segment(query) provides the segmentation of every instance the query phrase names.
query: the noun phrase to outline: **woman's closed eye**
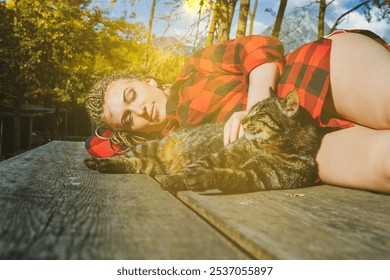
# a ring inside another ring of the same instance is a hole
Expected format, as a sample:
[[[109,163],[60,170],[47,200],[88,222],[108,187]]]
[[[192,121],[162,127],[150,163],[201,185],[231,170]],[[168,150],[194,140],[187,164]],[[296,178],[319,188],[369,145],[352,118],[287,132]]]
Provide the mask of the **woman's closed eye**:
[[[126,103],[130,103],[134,101],[136,97],[136,93],[135,90],[128,88],[126,88],[123,92],[123,101]]]

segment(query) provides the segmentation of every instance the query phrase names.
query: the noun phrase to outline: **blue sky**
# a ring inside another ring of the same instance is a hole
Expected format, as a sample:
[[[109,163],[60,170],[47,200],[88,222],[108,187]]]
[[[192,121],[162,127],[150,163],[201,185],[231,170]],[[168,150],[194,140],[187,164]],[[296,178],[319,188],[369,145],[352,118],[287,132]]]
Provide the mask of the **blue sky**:
[[[165,17],[171,14],[171,9],[164,4],[165,0],[157,0],[157,5],[155,13],[156,19],[153,25],[153,33],[157,36],[165,35],[179,37],[193,38],[196,31],[194,23],[197,21],[198,16],[195,11],[191,13],[188,9],[181,8],[174,14],[175,18],[169,25]],[[94,0],[95,4],[102,8],[106,8],[109,13],[114,17],[118,17],[123,16],[125,9],[129,16],[133,11],[136,15],[135,19],[131,19],[131,21],[143,22],[147,25],[149,17],[152,0],[136,0],[136,3],[133,7],[130,0],[118,0],[115,6],[110,5],[111,0]],[[368,29],[378,34],[383,37],[390,38],[390,25],[384,21],[378,22],[374,19],[371,23],[367,22],[363,14],[356,12],[352,12],[343,23],[339,25],[339,28],[353,29],[354,28]],[[267,26],[272,24],[275,18],[269,13],[265,12],[265,8],[271,8],[277,13],[279,1],[269,0],[259,0],[254,27],[254,34],[260,34]],[[326,21],[331,27],[335,21],[336,18],[361,1],[357,0],[336,0],[327,8]],[[308,5],[314,1],[308,0],[288,0],[286,13],[296,8]],[[204,20],[199,31],[204,33],[207,29],[207,20]],[[233,35],[235,31],[235,25],[233,24],[232,31]],[[238,16],[238,6],[234,15]],[[317,7],[318,4],[311,4]]]

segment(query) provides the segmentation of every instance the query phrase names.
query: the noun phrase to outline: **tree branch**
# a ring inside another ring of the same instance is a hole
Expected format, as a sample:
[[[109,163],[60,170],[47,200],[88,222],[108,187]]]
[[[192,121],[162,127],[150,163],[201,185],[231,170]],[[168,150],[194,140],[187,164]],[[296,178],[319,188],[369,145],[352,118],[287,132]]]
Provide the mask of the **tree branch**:
[[[337,27],[343,19],[346,16],[350,13],[369,3],[371,1],[365,1],[361,3],[352,8],[341,15],[336,21],[330,30],[329,33],[332,33]]]
[[[332,4],[335,0],[334,0],[330,1],[330,2],[326,4],[326,8],[327,7]]]

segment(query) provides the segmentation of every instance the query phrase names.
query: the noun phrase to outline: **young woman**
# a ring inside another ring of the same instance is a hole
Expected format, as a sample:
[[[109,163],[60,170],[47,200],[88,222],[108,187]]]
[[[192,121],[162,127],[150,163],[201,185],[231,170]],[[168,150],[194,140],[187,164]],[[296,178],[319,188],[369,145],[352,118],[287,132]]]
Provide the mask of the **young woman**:
[[[390,50],[387,44],[376,35],[368,31],[355,30],[353,31],[339,31],[327,37],[305,45],[284,57],[282,45],[278,40],[268,37],[250,36],[224,42],[206,48],[193,54],[172,86],[170,94],[158,87],[154,80],[145,80],[140,77],[116,75],[104,79],[97,83],[86,99],[87,108],[97,127],[111,128],[103,131],[97,130],[97,134],[86,141],[87,150],[94,157],[107,157],[119,154],[124,150],[148,139],[169,134],[173,130],[208,122],[226,121],[224,136],[225,144],[233,142],[242,136],[240,123],[247,109],[257,102],[270,96],[270,87],[276,91],[279,96],[285,96],[290,90],[295,89],[299,92],[301,105],[312,114],[319,126],[336,130],[325,135],[317,159],[320,179],[325,183],[347,187],[390,193],[390,88],[388,84],[390,69]]]

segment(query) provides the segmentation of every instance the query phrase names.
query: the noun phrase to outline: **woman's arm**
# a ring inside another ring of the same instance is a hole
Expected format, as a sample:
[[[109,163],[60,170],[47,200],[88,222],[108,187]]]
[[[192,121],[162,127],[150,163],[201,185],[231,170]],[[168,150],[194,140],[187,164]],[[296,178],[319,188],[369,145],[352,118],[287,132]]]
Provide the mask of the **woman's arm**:
[[[243,136],[243,131],[241,125],[241,121],[253,105],[260,101],[270,97],[270,87],[275,89],[277,81],[279,74],[278,68],[276,63],[271,62],[263,64],[253,69],[249,75],[248,100],[247,106],[245,111],[235,112],[229,119],[226,123],[224,129],[224,145],[235,142],[238,138]]]

